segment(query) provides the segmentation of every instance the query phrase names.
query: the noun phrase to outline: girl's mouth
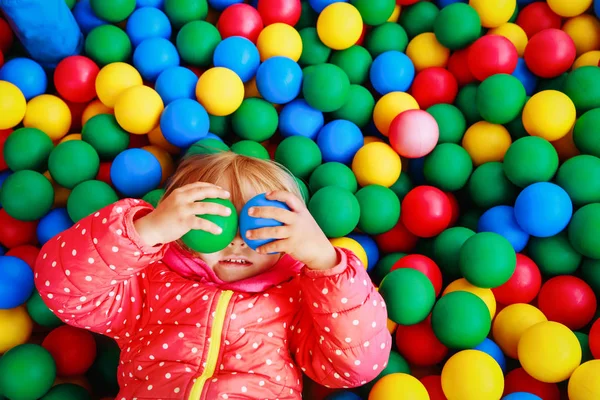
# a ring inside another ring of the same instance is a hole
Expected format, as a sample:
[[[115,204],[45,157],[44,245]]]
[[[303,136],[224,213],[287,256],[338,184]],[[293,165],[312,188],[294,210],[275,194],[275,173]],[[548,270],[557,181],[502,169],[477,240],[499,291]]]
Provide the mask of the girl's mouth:
[[[228,266],[241,267],[245,267],[250,266],[253,264],[251,262],[243,258],[235,257],[231,257],[233,258],[226,258],[219,261],[220,264]]]

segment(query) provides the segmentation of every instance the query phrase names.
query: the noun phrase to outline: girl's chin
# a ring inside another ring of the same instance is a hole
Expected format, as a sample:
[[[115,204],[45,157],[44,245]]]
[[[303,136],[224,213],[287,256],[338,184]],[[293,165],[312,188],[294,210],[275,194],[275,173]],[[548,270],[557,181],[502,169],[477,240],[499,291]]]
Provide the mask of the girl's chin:
[[[215,274],[223,281],[228,283],[238,281],[249,278],[259,274],[261,272],[259,268],[254,264],[246,265],[230,265],[233,263],[218,263],[214,268]]]

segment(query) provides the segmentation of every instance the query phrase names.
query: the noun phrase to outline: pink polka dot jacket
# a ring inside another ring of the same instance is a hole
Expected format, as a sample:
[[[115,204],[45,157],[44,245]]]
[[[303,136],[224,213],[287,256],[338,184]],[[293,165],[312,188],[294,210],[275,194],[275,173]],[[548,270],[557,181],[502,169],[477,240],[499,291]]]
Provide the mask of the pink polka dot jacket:
[[[386,327],[387,311],[383,300],[372,284],[363,266],[355,255],[349,251],[338,249],[339,264],[328,271],[313,271],[285,255],[273,268],[257,277],[232,284],[221,282],[201,260],[192,258],[174,245],[149,247],[140,240],[133,226],[134,220],[152,211],[152,206],[140,200],[124,199],[85,218],[44,245],[35,266],[36,285],[47,306],[67,324],[109,336],[116,340],[121,350],[118,378],[121,389],[117,399],[188,399],[192,400],[241,399],[301,399],[302,372],[318,383],[334,388],[357,387],[375,378],[386,365],[391,349],[391,336]]]

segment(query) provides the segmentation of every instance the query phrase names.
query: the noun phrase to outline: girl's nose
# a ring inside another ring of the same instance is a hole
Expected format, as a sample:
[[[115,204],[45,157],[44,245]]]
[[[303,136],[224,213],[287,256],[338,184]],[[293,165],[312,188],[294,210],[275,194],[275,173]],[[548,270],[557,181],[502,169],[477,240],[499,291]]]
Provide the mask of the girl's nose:
[[[241,237],[239,231],[238,232],[230,244],[230,246],[235,247],[244,247],[247,245]]]

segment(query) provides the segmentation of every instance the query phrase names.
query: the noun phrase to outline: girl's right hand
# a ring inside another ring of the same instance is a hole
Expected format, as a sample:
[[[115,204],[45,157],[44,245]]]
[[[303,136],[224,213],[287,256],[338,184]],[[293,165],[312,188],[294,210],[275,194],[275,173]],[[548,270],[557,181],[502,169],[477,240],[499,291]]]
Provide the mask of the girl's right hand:
[[[212,198],[229,199],[230,193],[222,188],[209,183],[196,182],[176,189],[166,198],[159,203],[155,210],[134,222],[134,226],[142,241],[150,246],[169,243],[179,239],[191,230],[203,230],[218,235],[223,231],[219,226],[205,219],[197,217],[197,215],[206,214],[228,216],[232,213],[228,207],[212,202],[201,202],[201,200]]]

